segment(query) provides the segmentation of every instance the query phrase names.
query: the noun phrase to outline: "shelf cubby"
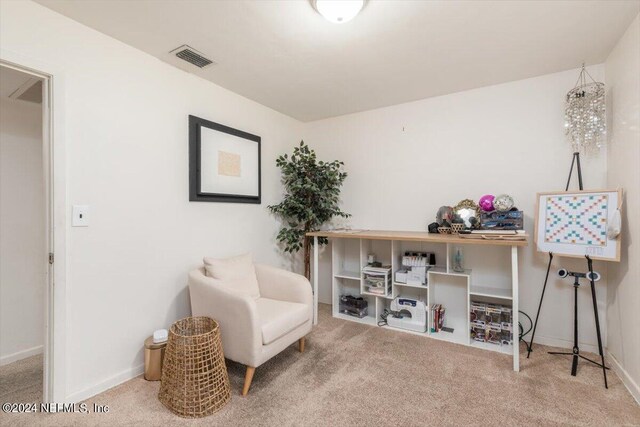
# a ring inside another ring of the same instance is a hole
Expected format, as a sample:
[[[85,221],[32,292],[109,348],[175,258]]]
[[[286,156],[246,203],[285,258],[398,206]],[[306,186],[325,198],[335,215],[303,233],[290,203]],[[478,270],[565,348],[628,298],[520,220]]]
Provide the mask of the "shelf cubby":
[[[428,271],[429,295],[429,311],[434,304],[441,304],[445,309],[444,326],[455,329],[452,333],[443,331],[435,332],[431,332],[430,335],[436,338],[459,343],[468,343],[469,308],[468,288],[470,280],[470,275],[451,274]],[[433,325],[428,325],[430,331]]]
[[[333,295],[333,303],[332,310],[334,317],[337,317],[349,320],[357,321],[362,323],[375,324],[378,316],[377,309],[377,297],[360,293],[360,282],[354,280],[336,277],[334,277],[334,287],[335,291]],[[368,302],[367,312],[367,316],[360,318],[339,312],[340,297],[343,295],[350,295],[356,297],[362,297]]]

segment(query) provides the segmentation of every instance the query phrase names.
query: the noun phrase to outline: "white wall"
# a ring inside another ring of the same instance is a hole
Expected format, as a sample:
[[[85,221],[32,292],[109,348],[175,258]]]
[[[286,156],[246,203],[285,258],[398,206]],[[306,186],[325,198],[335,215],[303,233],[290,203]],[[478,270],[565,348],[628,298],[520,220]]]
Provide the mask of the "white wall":
[[[190,313],[186,280],[187,272],[200,264],[203,256],[225,256],[252,250],[257,261],[279,265],[284,263],[274,242],[278,225],[265,207],[281,199],[280,171],[274,166],[277,155],[288,151],[301,139],[301,124],[297,121],[164,63],[152,57],[34,3],[3,1],[0,16],[0,42],[3,50],[30,57],[64,70],[65,94],[54,94],[65,98],[68,214],[73,204],[90,204],[90,227],[68,229],[66,396],[73,401],[85,397],[141,372],[144,339],[156,329],[169,326],[173,321]],[[189,113],[262,136],[262,205],[188,202],[188,117]]]
[[[42,169],[42,105],[2,98],[0,102],[0,329],[0,366],[42,352],[44,325],[44,312],[45,270],[43,262],[45,251],[43,167]]]
[[[609,267],[609,280],[607,314],[609,329],[608,350],[622,370],[621,375],[640,403],[640,311],[640,225],[638,221],[640,217],[640,14],[633,22],[607,59],[605,65],[607,83],[609,152],[608,165],[608,187],[613,188],[621,187],[626,191],[623,209],[622,255],[620,263],[612,263]]]
[[[477,199],[484,194],[510,193],[526,215],[525,228],[532,235],[536,192],[564,189],[573,153],[564,136],[564,94],[574,86],[579,69],[563,72],[310,123],[305,127],[305,140],[316,148],[322,158],[344,160],[348,175],[342,195],[345,211],[354,214],[350,224],[355,228],[410,230],[425,230],[428,223],[433,222],[439,205],[453,205],[465,198]],[[586,269],[586,262],[555,258],[535,341],[568,346],[572,345],[572,287],[568,280],[559,280],[555,272],[561,265],[582,271]],[[532,239],[531,244],[520,252],[520,308],[534,318],[549,257],[536,252]],[[507,252],[467,249],[465,253],[467,266],[482,271],[483,280],[501,285],[509,282],[509,258]],[[593,310],[588,286],[580,290],[580,340],[592,351],[597,343],[593,322]],[[583,159],[583,170],[586,188],[602,188],[606,182],[606,151],[597,157]],[[606,274],[597,290],[602,327],[605,332]],[[322,299],[327,301],[327,289],[330,284],[328,272],[330,257],[326,250],[323,255]],[[603,79],[603,66],[588,67],[595,79]],[[606,266],[598,263],[595,267],[604,274]]]

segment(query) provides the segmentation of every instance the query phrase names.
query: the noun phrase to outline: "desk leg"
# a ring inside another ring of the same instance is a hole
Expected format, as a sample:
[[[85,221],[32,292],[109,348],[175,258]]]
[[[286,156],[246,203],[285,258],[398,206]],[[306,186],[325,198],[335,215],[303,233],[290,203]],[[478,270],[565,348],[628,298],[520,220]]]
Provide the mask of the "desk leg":
[[[313,258],[314,256],[313,275],[313,311],[313,322],[316,326],[318,322],[318,292],[319,260],[319,246],[318,237],[314,237],[314,251]]]
[[[517,372],[519,371],[519,285],[518,262],[518,246],[512,246],[511,249],[512,284],[512,317],[513,343],[513,370]]]

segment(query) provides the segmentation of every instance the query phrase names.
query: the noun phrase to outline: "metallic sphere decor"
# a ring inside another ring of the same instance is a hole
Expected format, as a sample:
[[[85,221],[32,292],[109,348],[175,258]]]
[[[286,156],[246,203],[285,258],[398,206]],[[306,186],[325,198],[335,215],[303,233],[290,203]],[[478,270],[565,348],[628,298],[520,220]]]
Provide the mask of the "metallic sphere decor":
[[[510,210],[514,207],[515,203],[512,197],[506,194],[502,194],[497,196],[493,202],[495,209],[500,212],[505,212]]]
[[[584,64],[574,88],[567,93],[565,108],[565,133],[575,152],[597,151],[600,147],[606,143],[606,124],[605,91],[604,83],[596,82],[586,70]],[[589,83],[586,78],[591,79]]]
[[[494,210],[494,203],[495,196],[491,195],[483,195],[479,200],[478,204],[480,207],[484,212],[490,212]]]

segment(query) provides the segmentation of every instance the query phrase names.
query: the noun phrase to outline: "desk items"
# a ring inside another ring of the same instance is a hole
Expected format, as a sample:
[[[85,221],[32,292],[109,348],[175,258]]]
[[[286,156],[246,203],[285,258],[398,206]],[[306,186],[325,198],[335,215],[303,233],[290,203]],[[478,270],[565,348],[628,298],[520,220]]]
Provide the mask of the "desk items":
[[[511,196],[504,194],[495,197],[489,193],[480,197],[477,205],[472,199],[461,200],[455,207],[441,206],[436,213],[436,221],[428,225],[429,233],[449,234],[458,235],[471,231],[498,230],[524,230],[524,213],[513,206],[514,202]],[[492,239],[500,239],[501,237],[493,236]]]
[[[368,302],[361,297],[355,297],[351,295],[341,295],[339,305],[339,312],[345,314],[355,317],[360,318],[364,318],[368,313]]]
[[[426,305],[425,301],[420,299],[399,296],[392,301],[390,306],[391,312],[386,318],[387,324],[390,326],[422,333],[426,332],[427,328]]]
[[[427,252],[405,252],[401,262],[402,268],[395,272],[395,282],[410,285],[427,285],[426,273],[429,268],[435,265],[435,253]]]
[[[495,210],[493,202],[495,198],[493,195],[483,195],[479,200],[478,204],[480,208],[481,208],[483,212],[490,212]]]
[[[472,300],[470,304],[470,338],[475,341],[484,342],[500,346],[513,344],[512,317],[512,308],[504,305],[485,303]]]
[[[433,304],[431,308],[431,313],[430,311],[431,319],[431,332],[434,333],[438,332],[443,329],[444,325],[445,314],[446,310],[442,304]],[[454,331],[451,329],[452,333]]]
[[[367,266],[362,269],[362,274],[364,282],[364,290],[366,293],[383,296],[391,296],[392,292],[391,283],[391,266],[375,267]]]

